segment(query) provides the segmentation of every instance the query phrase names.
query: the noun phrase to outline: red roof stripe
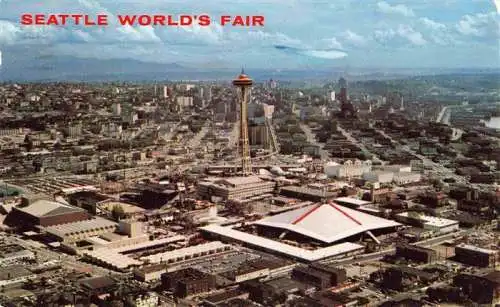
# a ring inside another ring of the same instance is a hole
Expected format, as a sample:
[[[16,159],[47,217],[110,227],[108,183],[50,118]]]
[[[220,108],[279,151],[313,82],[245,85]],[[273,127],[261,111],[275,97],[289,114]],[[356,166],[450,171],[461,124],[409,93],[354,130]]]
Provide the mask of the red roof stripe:
[[[319,208],[322,205],[320,204],[317,205],[311,209],[300,216],[295,220],[291,223],[294,225],[298,223],[304,219],[309,215]]]
[[[363,224],[356,219],[341,209],[336,206],[335,204],[331,203],[330,202],[330,206],[337,210],[350,219],[359,225],[361,225]]]

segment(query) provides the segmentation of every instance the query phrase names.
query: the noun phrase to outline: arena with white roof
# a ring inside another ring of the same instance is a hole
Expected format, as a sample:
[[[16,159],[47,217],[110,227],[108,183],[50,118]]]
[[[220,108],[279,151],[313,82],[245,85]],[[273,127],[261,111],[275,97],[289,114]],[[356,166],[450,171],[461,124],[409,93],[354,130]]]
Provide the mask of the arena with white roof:
[[[234,241],[308,262],[337,257],[344,257],[363,252],[365,248],[361,244],[345,241],[357,235],[366,234],[376,242],[380,243],[372,231],[378,233],[392,233],[400,224],[394,221],[384,219],[341,206],[335,203],[315,204],[265,218],[253,223],[253,225],[263,229],[266,236],[266,230],[270,230],[269,233],[274,233],[273,238],[252,234],[235,228],[212,225],[201,227],[200,230],[214,237],[224,240]],[[299,243],[292,245],[286,239],[290,233],[305,238],[305,242],[314,240],[321,244],[319,248],[301,247]],[[276,238],[276,232],[280,235]]]
[[[304,236],[328,244],[343,240],[356,235],[366,233],[372,236],[371,231],[395,228],[402,225],[394,221],[385,219],[368,214],[333,203],[319,204],[308,206],[262,219],[253,224],[263,227],[268,227],[281,230],[285,232],[290,232]]]

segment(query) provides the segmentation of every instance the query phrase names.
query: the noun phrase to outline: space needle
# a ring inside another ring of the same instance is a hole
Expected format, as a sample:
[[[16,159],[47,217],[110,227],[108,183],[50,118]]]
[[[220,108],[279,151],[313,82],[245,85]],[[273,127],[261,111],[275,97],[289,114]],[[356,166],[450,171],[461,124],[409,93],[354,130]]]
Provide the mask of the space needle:
[[[243,68],[240,75],[232,81],[233,85],[238,89],[238,96],[240,107],[240,137],[239,141],[241,150],[241,154],[242,172],[243,176],[247,176],[251,174],[252,170],[250,153],[248,133],[248,122],[247,105],[253,81],[245,74]]]

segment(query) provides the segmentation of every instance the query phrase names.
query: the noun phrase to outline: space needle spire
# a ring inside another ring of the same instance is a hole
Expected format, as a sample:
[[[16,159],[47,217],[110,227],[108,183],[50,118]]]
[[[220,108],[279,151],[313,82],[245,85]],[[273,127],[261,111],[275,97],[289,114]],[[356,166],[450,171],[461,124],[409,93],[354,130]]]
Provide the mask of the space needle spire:
[[[238,98],[240,106],[240,140],[239,140],[241,151],[241,156],[242,170],[243,176],[249,176],[252,172],[249,143],[248,132],[248,119],[247,106],[249,98],[250,92],[253,82],[244,72],[244,70],[242,67],[241,74],[237,78],[233,80],[233,84],[238,90]]]

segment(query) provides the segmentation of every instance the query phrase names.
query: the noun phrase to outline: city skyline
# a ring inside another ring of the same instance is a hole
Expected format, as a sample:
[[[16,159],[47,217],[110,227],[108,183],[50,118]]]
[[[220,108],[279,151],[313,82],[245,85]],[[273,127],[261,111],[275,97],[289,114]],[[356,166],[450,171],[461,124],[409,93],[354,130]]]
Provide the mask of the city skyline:
[[[90,64],[94,60],[119,60],[118,65],[124,66],[131,60],[151,63],[176,64],[187,69],[229,69],[244,66],[250,69],[319,69],[332,67],[387,68],[499,68],[499,33],[498,14],[493,0],[455,1],[366,1],[338,0],[331,3],[327,1],[256,1],[252,2],[219,0],[208,3],[161,1],[149,1],[145,3],[127,0],[117,5],[112,1],[81,0],[71,3],[26,1],[21,8],[15,1],[3,0],[0,4],[0,51],[3,55],[3,68],[30,69],[35,76],[41,65],[57,68],[57,59],[67,57],[88,59]],[[76,26],[54,27],[20,26],[18,18],[25,12],[40,13],[70,12],[95,15],[105,13],[111,16],[118,14],[191,14],[206,13],[212,16],[244,14],[265,16],[265,26],[248,28],[224,27],[214,21],[207,27],[129,27],[113,24],[107,27],[80,27]]]

